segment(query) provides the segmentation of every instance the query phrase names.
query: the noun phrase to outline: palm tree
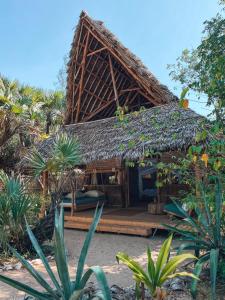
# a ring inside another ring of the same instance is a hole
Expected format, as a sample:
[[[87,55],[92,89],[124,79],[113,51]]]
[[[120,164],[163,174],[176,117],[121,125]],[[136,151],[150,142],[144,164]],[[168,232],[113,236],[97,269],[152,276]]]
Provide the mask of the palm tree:
[[[65,105],[65,98],[63,92],[59,91],[56,91],[46,96],[45,101],[42,107],[44,109],[45,119],[45,133],[48,134],[50,133],[50,127],[54,124],[61,124],[63,119],[63,108]]]
[[[6,142],[10,139],[17,133],[21,132],[23,125],[24,125],[18,117],[18,115],[22,113],[22,109],[17,103],[20,97],[18,87],[18,81],[10,81],[5,77],[0,76],[0,147],[6,144]]]
[[[38,178],[45,172],[47,172],[49,179],[53,185],[54,190],[52,190],[51,199],[52,199],[50,207],[47,211],[46,216],[40,220],[34,230],[35,234],[40,242],[46,240],[46,232],[49,239],[52,237],[54,225],[54,218],[55,208],[58,207],[61,201],[63,191],[63,187],[70,182],[71,178],[73,178],[74,170],[75,166],[79,165],[81,161],[81,158],[79,150],[79,145],[78,140],[74,138],[69,136],[65,133],[60,133],[53,139],[52,143],[48,152],[49,154],[48,158],[43,158],[43,154],[39,151],[37,149],[33,151],[27,158],[29,165],[33,171],[34,176]]]
[[[26,151],[26,147],[32,145],[35,141],[41,139],[43,135],[44,137],[50,133],[50,128],[54,131],[58,125],[62,123],[63,116],[62,115],[63,107],[65,98],[63,93],[59,91],[48,92],[41,89],[32,87],[28,85],[20,85],[18,81],[11,81],[5,77],[0,75],[0,152],[4,153],[8,151],[7,148],[9,147]],[[0,158],[5,158],[1,153]]]

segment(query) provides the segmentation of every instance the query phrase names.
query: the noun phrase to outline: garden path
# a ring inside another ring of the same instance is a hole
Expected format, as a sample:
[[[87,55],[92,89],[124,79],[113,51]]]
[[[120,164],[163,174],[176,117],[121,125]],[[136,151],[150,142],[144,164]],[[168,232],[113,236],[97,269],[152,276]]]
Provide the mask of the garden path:
[[[141,265],[145,265],[146,261],[146,250],[147,246],[151,247],[154,256],[156,256],[161,245],[166,236],[165,234],[158,235],[153,238],[147,238],[113,234],[96,233],[92,242],[86,263],[86,267],[97,265],[101,266],[105,272],[110,286],[113,284],[126,287],[132,284],[132,276],[129,270],[125,266],[117,264],[115,257],[118,251],[123,251],[134,257]],[[73,276],[74,274],[74,266],[78,259],[79,255],[85,236],[85,232],[73,230],[65,230],[65,239],[68,251],[70,271]],[[15,290],[0,282],[0,300],[16,300],[23,299],[23,293]],[[38,287],[27,272],[23,269],[19,271],[16,270],[4,272],[2,274],[21,281],[34,287]],[[45,276],[44,268],[40,265],[34,266]],[[50,263],[55,271],[56,270],[54,262]]]

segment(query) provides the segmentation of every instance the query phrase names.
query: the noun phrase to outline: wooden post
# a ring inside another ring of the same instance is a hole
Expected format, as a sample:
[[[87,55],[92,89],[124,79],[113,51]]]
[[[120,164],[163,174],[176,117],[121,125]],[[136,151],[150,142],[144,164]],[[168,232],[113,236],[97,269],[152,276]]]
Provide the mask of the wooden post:
[[[72,184],[72,203],[71,212],[71,216],[73,216],[74,212],[75,205],[76,197],[74,186],[74,184]]]
[[[83,54],[81,70],[81,75],[79,87],[78,101],[77,104],[76,121],[76,124],[79,120],[79,117],[81,101],[81,98],[83,90],[83,85],[85,69],[86,58],[87,54],[89,38],[90,34],[89,30],[87,36],[84,50]]]
[[[112,79],[113,86],[115,97],[116,103],[117,101],[117,106],[119,106],[118,94],[116,86],[115,78],[113,68],[111,57],[112,56],[108,55],[109,59],[110,71]]]
[[[125,166],[124,169],[125,167],[124,172],[124,181],[126,200],[125,198],[126,202],[125,200],[125,206],[127,209],[130,205],[130,189],[129,174],[129,167]]]

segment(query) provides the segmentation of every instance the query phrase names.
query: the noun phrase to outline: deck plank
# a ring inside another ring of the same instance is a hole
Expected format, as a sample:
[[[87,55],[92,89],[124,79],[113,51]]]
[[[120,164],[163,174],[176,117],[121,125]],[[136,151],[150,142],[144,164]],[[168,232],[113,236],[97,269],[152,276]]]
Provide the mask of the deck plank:
[[[165,229],[164,224],[174,225],[168,215],[153,215],[147,212],[146,210],[138,208],[130,208],[126,209],[116,208],[117,209],[104,208],[102,216],[97,230],[105,232],[121,233],[145,236],[149,236],[153,229]],[[75,212],[72,217],[69,212],[65,212],[65,228],[70,228],[87,230],[93,220],[94,210],[87,210],[85,211]]]

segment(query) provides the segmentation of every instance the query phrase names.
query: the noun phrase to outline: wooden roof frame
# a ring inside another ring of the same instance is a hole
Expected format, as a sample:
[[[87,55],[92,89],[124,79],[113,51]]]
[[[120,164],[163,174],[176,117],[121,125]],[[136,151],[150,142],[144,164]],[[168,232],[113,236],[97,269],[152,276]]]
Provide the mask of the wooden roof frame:
[[[114,116],[117,106],[127,106],[129,111],[136,109],[141,106],[148,108],[169,103],[178,99],[150,73],[143,64],[118,41],[104,26],[102,22],[92,20],[85,12],[81,12],[80,19],[74,37],[68,65],[67,90],[67,108],[65,116],[65,124],[70,124],[87,121],[102,119]]]

